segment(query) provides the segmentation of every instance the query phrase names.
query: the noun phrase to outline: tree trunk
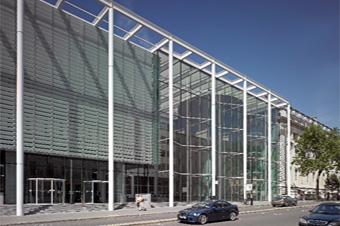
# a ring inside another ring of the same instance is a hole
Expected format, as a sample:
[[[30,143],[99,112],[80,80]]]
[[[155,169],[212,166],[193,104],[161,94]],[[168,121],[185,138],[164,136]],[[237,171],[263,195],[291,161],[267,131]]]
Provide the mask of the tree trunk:
[[[320,176],[322,172],[322,170],[319,170],[317,174],[316,183],[316,200],[319,200],[319,182]]]

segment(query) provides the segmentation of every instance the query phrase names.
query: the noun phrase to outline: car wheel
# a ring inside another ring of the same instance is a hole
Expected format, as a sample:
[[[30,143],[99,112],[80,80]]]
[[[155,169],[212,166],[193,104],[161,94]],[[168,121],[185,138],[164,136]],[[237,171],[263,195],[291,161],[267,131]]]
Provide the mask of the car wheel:
[[[231,212],[230,215],[229,220],[233,221],[236,220],[237,216],[235,212]]]
[[[277,206],[273,205],[271,206],[275,207]]]
[[[208,219],[209,218],[205,215],[204,214],[200,215],[200,216],[198,220],[198,223],[202,224],[202,225],[206,223]]]

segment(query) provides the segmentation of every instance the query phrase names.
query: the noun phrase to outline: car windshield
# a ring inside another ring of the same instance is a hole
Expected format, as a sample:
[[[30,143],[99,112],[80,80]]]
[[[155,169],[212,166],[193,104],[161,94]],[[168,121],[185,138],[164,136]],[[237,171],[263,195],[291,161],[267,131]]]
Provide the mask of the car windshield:
[[[273,200],[279,200],[284,199],[284,196],[278,195],[276,196],[275,197],[274,195]]]
[[[198,203],[192,206],[194,208],[209,208],[209,204],[211,203],[205,202],[201,202],[203,203]]]
[[[314,213],[323,214],[331,214],[340,215],[340,205],[321,205],[317,206],[312,212]]]

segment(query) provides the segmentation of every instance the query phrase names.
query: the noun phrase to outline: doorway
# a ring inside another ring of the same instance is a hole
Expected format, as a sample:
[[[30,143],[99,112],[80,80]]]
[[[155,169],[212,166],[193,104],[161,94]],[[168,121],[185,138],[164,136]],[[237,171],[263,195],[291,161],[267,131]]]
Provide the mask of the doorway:
[[[49,178],[29,178],[27,179],[28,183],[28,196],[27,203],[38,204],[60,204],[60,203],[64,204],[65,196],[65,180],[63,179]]]
[[[94,180],[90,181],[83,181],[83,202],[86,203],[90,204],[97,203],[107,203],[108,201],[108,181]]]

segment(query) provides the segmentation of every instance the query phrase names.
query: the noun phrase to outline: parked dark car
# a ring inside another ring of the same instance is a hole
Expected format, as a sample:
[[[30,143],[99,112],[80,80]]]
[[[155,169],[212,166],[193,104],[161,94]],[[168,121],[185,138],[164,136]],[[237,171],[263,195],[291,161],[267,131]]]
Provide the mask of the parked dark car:
[[[309,215],[304,216],[300,218],[299,222],[299,226],[318,226],[322,225],[333,226],[339,226],[340,224],[340,203],[321,203],[312,210],[311,210]]]
[[[222,220],[229,220],[234,221],[237,217],[239,213],[238,206],[230,203],[226,201],[222,201],[209,201],[195,204],[190,208],[185,209],[180,211],[177,216],[179,222],[196,223],[204,224],[208,222]]]
[[[296,206],[298,201],[297,200],[297,199],[290,197],[292,196],[284,195],[276,195],[278,196],[274,196],[271,203],[273,207],[280,206]]]

